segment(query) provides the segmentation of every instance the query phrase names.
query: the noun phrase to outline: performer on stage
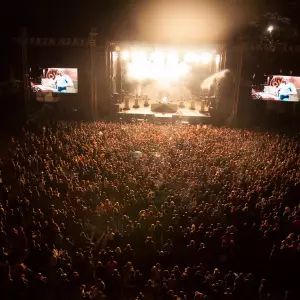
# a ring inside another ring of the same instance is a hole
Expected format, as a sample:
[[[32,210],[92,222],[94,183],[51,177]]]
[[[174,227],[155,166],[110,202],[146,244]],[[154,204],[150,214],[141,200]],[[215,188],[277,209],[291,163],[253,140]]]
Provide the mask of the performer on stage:
[[[297,91],[295,85],[290,81],[289,83],[285,78],[280,85],[279,84],[278,91],[279,99],[284,101],[288,101],[290,99],[290,95],[297,95]]]
[[[68,76],[63,74],[64,73],[60,70],[58,70],[55,79],[55,85],[58,92],[62,92],[63,93],[67,92],[67,87],[73,87],[73,83],[72,79]]]

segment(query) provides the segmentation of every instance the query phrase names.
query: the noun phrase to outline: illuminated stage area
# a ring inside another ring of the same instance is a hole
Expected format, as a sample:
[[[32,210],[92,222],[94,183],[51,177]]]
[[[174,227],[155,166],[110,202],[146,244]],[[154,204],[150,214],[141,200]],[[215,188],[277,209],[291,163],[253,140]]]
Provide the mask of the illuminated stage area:
[[[195,102],[195,109],[191,109],[191,101],[181,102],[173,102],[163,101],[159,102],[146,100],[148,105],[144,107],[145,101],[144,99],[138,106],[134,105],[137,104],[135,97],[130,97],[124,101],[126,102],[119,105],[119,114],[134,115],[137,117],[141,117],[143,115],[151,116],[155,117],[162,118],[182,117],[205,118],[206,120],[210,117],[208,112],[208,108],[206,105],[202,106],[198,103]],[[126,109],[126,104],[128,103],[130,109]]]
[[[110,92],[113,104],[118,105],[116,111],[123,114],[146,114],[170,116],[174,115],[181,116],[197,116],[208,117],[209,98],[214,95],[210,89],[202,90],[201,83],[212,74],[219,71],[220,67],[220,56],[214,47],[201,48],[189,47],[135,46],[125,44],[121,45],[111,44],[108,58],[109,62],[109,68],[108,72],[110,88]]]

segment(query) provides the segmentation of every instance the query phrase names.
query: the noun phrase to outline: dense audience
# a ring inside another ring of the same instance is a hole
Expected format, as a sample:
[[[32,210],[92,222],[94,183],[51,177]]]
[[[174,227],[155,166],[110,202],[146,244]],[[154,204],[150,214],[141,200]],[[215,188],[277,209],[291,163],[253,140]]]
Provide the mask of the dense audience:
[[[206,126],[107,123],[80,123],[62,122],[51,128],[43,128],[38,134],[24,130],[19,140],[11,139],[8,155],[1,160],[0,193],[0,300],[96,299],[195,300],[257,300],[282,300],[299,299],[300,207],[300,145],[295,138],[272,134]]]

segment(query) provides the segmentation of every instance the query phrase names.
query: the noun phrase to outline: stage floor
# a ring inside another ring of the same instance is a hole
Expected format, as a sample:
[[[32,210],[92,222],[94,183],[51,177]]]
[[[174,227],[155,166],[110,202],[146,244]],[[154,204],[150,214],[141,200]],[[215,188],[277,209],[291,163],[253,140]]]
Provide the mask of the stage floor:
[[[144,107],[144,102],[140,103],[140,107],[138,108],[133,108],[134,103],[134,99],[130,100],[130,105],[129,105],[131,109],[129,110],[123,110],[124,104],[120,104],[120,110],[119,114],[123,114],[130,115],[130,114],[137,115],[154,115],[154,117],[167,118],[172,118],[172,116],[193,117],[209,118],[210,116],[206,107],[205,110],[206,111],[199,113],[200,108],[200,104],[196,103],[195,107],[197,108],[195,110],[191,110],[189,109],[190,103],[188,100],[185,104],[186,108],[178,108],[178,111],[175,113],[159,113],[151,111],[151,104],[156,103],[158,103],[153,101],[149,101],[149,105],[148,107]],[[180,103],[172,102],[172,104],[178,104]]]

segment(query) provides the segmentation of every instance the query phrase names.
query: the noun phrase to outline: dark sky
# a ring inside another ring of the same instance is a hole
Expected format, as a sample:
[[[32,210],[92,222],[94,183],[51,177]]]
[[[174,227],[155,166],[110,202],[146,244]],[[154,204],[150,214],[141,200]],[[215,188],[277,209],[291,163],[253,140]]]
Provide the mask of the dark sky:
[[[0,29],[2,35],[17,35],[19,25],[28,25],[31,34],[37,36],[79,36],[86,36],[91,26],[97,26],[104,39],[109,30],[116,19],[125,18],[129,16],[127,12],[127,3],[134,1],[140,3],[144,3],[144,7],[150,3],[157,3],[162,2],[170,4],[174,2],[181,3],[193,2],[193,0],[168,0],[152,0],[85,0],[65,0],[56,2],[48,0],[3,0],[4,9],[1,9],[0,16],[0,20],[1,24]],[[298,20],[298,14],[300,7],[287,5],[287,3],[296,3],[300,2],[295,0],[287,0],[283,1],[277,0],[208,0],[204,1],[195,1],[201,3],[207,2],[211,4],[216,2],[216,6],[223,5],[226,1],[231,2],[233,6],[240,1],[249,4],[245,10],[251,10],[252,2],[254,7],[256,2],[265,2],[267,7],[271,12],[275,10],[286,16],[294,18],[296,23]],[[155,19],[148,22],[155,22]],[[168,9],[173,9],[170,5]],[[226,10],[228,6],[224,6]]]
[[[5,0],[5,10],[0,11],[1,23],[1,29],[2,34],[15,34],[18,30],[18,26],[27,25],[31,34],[38,36],[51,36],[55,35],[64,37],[67,36],[85,36],[92,26],[102,27],[108,24],[113,11],[122,10],[126,4],[126,0],[121,1],[117,0],[72,0],[65,0],[56,2],[47,0],[19,0],[15,1]]]
[[[20,26],[27,25],[30,36],[41,37],[87,37],[91,27],[98,27],[99,39],[105,41],[114,39],[113,34],[120,31],[120,38],[126,39],[125,32],[135,28],[140,34],[138,40],[147,41],[147,35],[161,34],[162,39],[170,37],[168,32],[172,31],[170,35],[177,36],[177,28],[181,29],[181,25],[176,24],[176,20],[184,13],[184,20],[190,20],[189,12],[181,11],[179,7],[188,6],[191,2],[197,9],[189,11],[196,20],[190,31],[201,41],[200,32],[215,32],[221,28],[223,23],[218,18],[227,18],[227,27],[223,33],[231,30],[231,35],[236,25],[245,21],[250,16],[257,16],[264,11],[257,7],[264,2],[264,10],[272,12],[276,11],[287,17],[291,17],[297,26],[299,22],[300,1],[294,0],[196,0],[64,0],[60,1],[40,0],[1,0],[2,7],[0,11],[0,35],[2,39],[0,46],[1,57],[0,62],[2,66],[6,64],[8,70],[10,63],[14,59],[8,46],[10,37],[17,37]],[[174,13],[172,24],[166,29],[161,31],[163,20],[167,19],[169,13]],[[215,10],[215,17],[211,17],[206,11],[205,5],[213,5]],[[198,26],[203,20],[203,15],[207,17],[209,22],[215,23],[215,30],[210,25]],[[137,1],[139,5],[134,14],[127,3]],[[156,15],[151,15],[149,5],[156,5]],[[117,21],[122,24],[122,20],[127,19],[126,26],[119,26]],[[185,43],[186,34],[182,31],[182,43]],[[228,6],[226,1],[232,4]],[[289,4],[294,1],[294,5]],[[204,5],[204,9],[199,6]]]

